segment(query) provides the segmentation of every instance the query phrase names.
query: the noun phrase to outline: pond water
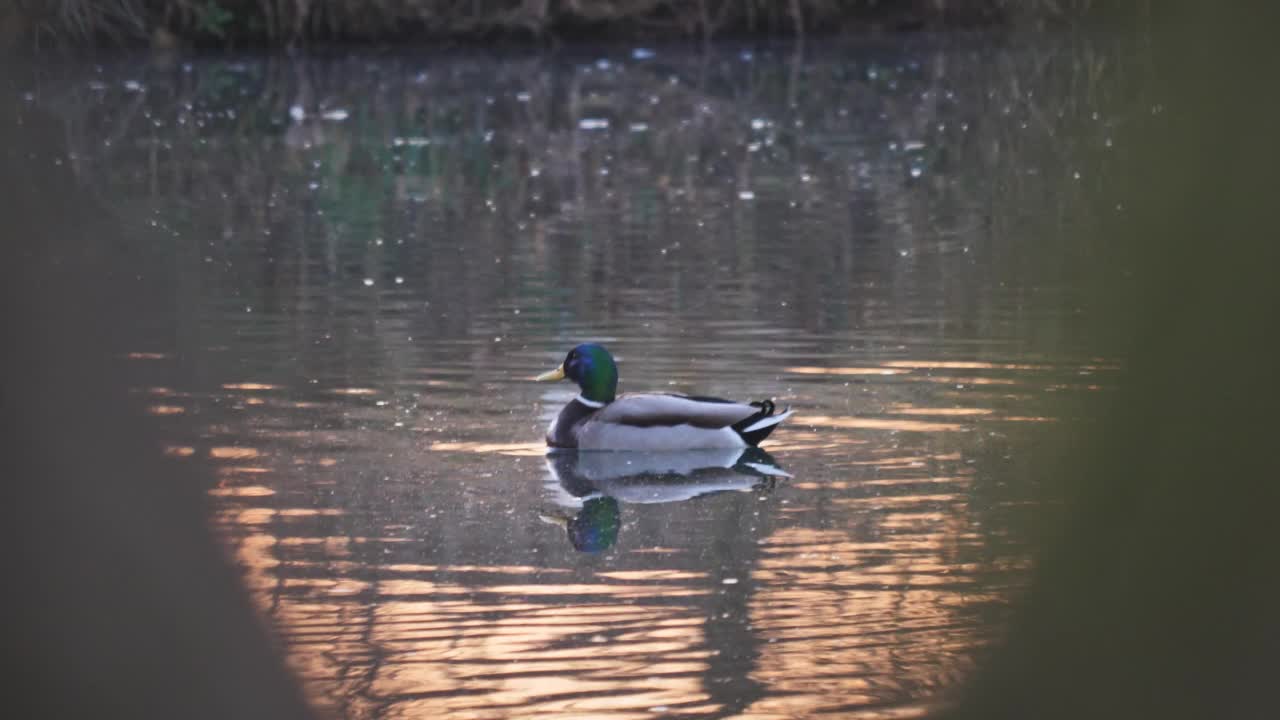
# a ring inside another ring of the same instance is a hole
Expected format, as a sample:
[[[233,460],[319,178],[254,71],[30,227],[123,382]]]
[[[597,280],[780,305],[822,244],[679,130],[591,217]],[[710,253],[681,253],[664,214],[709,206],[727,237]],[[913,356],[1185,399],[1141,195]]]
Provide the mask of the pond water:
[[[166,453],[216,467],[212,520],[315,704],[344,717],[898,717],[922,713],[966,674],[976,651],[999,636],[1000,618],[1035,558],[1035,510],[1044,500],[1029,450],[1069,420],[1062,400],[1105,392],[1116,362],[1076,338],[1096,205],[1123,118],[1106,112],[1125,91],[1114,48],[1078,38],[918,38],[846,46],[570,51],[547,57],[386,53],[305,57],[131,57],[59,68],[24,100],[63,122],[73,176],[138,235],[173,281],[173,304],[128,357],[150,413],[182,423]],[[605,343],[619,359],[622,388],[774,400],[797,411],[756,454],[546,456],[542,433],[576,388],[529,382],[583,340]]]

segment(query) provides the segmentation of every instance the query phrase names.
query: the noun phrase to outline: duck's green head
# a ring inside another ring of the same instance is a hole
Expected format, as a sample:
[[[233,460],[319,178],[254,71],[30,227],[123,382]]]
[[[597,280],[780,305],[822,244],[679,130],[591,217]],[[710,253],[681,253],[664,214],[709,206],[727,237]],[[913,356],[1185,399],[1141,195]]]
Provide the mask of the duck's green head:
[[[550,381],[568,378],[578,384],[583,398],[594,402],[607,403],[615,400],[618,375],[617,368],[613,358],[605,348],[596,344],[582,344],[572,349],[558,368],[538,376],[536,381]]]

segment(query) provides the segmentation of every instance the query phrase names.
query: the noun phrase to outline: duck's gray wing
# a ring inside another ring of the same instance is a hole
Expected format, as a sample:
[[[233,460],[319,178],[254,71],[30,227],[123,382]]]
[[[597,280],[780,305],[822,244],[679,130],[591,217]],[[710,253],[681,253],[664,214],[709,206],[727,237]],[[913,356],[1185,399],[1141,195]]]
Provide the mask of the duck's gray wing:
[[[717,429],[730,427],[762,412],[760,406],[711,398],[701,398],[670,394],[630,394],[621,396],[597,412],[593,420],[600,422],[636,427],[689,425],[709,429]]]

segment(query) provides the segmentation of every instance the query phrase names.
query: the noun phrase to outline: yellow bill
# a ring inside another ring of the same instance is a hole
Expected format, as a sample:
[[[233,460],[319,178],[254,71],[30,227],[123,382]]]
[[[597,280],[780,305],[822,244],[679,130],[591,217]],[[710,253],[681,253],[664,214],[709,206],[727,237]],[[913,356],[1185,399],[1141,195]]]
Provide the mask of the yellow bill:
[[[534,380],[539,382],[563,380],[565,376],[563,364],[553,370],[541,374],[534,378]]]

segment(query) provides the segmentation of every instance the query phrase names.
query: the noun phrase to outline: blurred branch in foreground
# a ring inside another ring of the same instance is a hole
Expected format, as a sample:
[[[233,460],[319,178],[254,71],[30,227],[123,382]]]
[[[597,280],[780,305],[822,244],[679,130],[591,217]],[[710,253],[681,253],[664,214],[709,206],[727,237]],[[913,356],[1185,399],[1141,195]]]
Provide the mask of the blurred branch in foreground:
[[[1280,263],[1273,218],[1263,199],[1274,183],[1276,99],[1245,80],[1276,61],[1268,30],[1275,22],[1184,2],[1155,33],[1153,49],[1160,72],[1155,93],[1168,101],[1152,109],[1167,121],[1147,136],[1129,171],[1132,214],[1108,233],[1134,270],[1131,283],[1097,290],[1114,311],[1093,322],[1095,335],[1128,338],[1126,380],[1104,421],[1077,438],[1063,438],[1055,480],[1069,502],[1054,548],[1038,560],[1035,578],[1004,638],[948,718],[1142,718],[1269,717],[1275,713],[1270,681],[1280,655],[1280,621],[1275,612],[1277,582],[1273,518],[1280,496],[1273,457],[1277,392],[1275,321],[1280,307],[1275,272]]]
[[[8,556],[5,661],[11,707],[29,707],[39,717],[204,718],[306,718],[299,694],[280,665],[236,577],[210,533],[198,469],[165,461],[155,432],[128,391],[125,364],[118,356],[169,305],[168,274],[148,261],[75,186],[65,164],[53,160],[66,152],[58,122],[46,114],[16,112],[11,80],[0,74],[0,181],[9,259],[0,270],[5,368],[0,388],[8,497],[2,506]]]

